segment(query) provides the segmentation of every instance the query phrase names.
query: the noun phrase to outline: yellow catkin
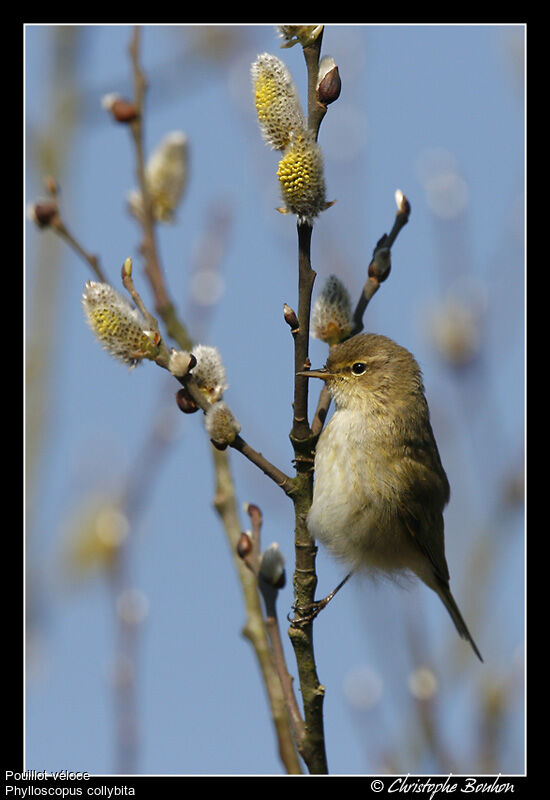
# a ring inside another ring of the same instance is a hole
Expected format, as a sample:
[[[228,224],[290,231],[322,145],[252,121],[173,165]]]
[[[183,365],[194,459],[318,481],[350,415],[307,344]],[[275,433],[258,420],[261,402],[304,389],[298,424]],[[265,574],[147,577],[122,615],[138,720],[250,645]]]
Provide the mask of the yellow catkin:
[[[279,164],[277,175],[280,185],[284,204],[283,212],[296,214],[300,220],[311,221],[323,210],[327,207],[325,196],[325,187],[322,154],[319,145],[307,134],[300,134],[293,139],[287,148]]]
[[[85,286],[82,301],[86,319],[94,334],[100,343],[111,355],[125,363],[133,365],[144,358],[154,359],[158,353],[159,336],[158,332],[149,330],[142,316],[127,300],[108,284],[89,281]]]

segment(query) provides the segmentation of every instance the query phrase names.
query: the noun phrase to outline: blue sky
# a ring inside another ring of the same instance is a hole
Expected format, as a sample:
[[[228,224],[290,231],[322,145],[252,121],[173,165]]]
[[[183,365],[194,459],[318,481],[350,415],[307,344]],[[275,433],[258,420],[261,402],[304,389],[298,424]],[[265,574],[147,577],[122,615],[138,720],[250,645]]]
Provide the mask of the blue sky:
[[[352,581],[315,623],[318,675],[326,688],[325,719],[329,767],[334,774],[450,771],[424,739],[421,709],[408,688],[412,670],[426,665],[438,681],[431,708],[440,749],[453,752],[453,772],[479,772],[483,725],[493,722],[494,771],[510,775],[524,770],[523,703],[524,567],[523,511],[505,489],[524,466],[524,162],[523,27],[516,25],[336,25],[325,28],[322,51],[335,57],[342,79],[342,97],[329,109],[320,131],[328,198],[337,201],[316,223],[311,247],[317,292],[328,275],[338,273],[355,297],[362,287],[373,246],[393,222],[395,189],[403,190],[412,204],[411,219],[394,246],[391,275],[367,309],[366,329],[390,336],[415,354],[422,368],[436,436],[453,492],[446,514],[446,539],[452,589],[486,661],[481,666],[457,635],[440,602],[425,588]],[[27,769],[75,769],[102,774],[116,772],[112,663],[116,647],[116,599],[102,573],[71,580],[62,561],[85,510],[145,475],[138,514],[131,529],[127,583],[142,603],[143,619],[136,627],[137,769],[146,774],[281,774],[263,688],[250,646],[241,635],[245,611],[224,534],[212,508],[213,478],[208,443],[199,415],[183,416],[174,408],[175,383],[151,363],[130,372],[99,348],[83,319],[80,298],[91,271],[64,244],[25,223],[27,367],[39,342],[39,368],[27,382],[27,405],[39,395],[38,427],[26,425],[32,479],[27,480],[28,605],[25,760]],[[170,130],[184,130],[190,141],[190,180],[174,225],[159,228],[159,248],[171,295],[199,341],[219,347],[230,381],[226,397],[251,444],[284,470],[291,471],[292,346],[281,306],[296,303],[296,230],[293,218],[278,214],[277,157],[261,140],[252,103],[249,69],[258,52],[273,52],[288,64],[304,101],[306,77],[301,48],[281,49],[273,26],[245,25],[203,29],[197,26],[143,26],[141,59],[149,80],[145,132],[148,152]],[[125,195],[136,184],[130,138],[100,107],[105,92],[132,93],[128,48],[132,27],[93,25],[70,30],[38,25],[25,28],[26,204],[44,195],[42,177],[56,159],[64,220],[118,288],[121,263],[131,255],[139,290],[151,300],[141,268],[136,224],[126,213]],[[239,502],[254,502],[264,510],[263,543],[277,541],[286,556],[288,580],[278,602],[282,621],[292,605],[293,511],[285,496],[238,453],[230,454]],[[438,349],[434,321],[458,306],[474,319],[475,358],[460,370],[449,365]],[[192,281],[221,214],[228,222],[214,276],[218,302],[201,306]],[[318,560],[319,595],[331,590],[342,574],[321,550]],[[166,436],[157,459],[142,454],[153,424]],[[311,341],[312,364],[326,360],[325,345]],[[500,713],[489,720],[485,711],[493,698],[501,698]],[[297,673],[282,625],[290,672]]]

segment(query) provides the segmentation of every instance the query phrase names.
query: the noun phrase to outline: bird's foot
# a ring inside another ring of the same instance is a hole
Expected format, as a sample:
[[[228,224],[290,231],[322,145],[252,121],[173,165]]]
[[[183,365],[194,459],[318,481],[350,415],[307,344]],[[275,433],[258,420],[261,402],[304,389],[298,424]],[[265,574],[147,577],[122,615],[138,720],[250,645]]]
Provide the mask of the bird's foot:
[[[351,576],[350,572],[338,585],[331,593],[324,598],[306,605],[301,605],[294,603],[292,609],[295,615],[292,619],[288,614],[288,619],[292,627],[302,628],[312,623],[319,613],[324,609],[337,593],[344,585]]]

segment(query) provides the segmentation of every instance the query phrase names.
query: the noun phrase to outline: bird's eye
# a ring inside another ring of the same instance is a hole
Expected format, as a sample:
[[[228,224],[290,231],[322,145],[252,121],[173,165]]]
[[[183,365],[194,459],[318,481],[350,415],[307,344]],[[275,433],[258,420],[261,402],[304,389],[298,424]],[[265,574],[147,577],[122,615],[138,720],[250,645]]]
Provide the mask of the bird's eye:
[[[352,365],[351,370],[354,375],[360,375],[364,373],[366,369],[366,364],[362,362],[357,362]]]

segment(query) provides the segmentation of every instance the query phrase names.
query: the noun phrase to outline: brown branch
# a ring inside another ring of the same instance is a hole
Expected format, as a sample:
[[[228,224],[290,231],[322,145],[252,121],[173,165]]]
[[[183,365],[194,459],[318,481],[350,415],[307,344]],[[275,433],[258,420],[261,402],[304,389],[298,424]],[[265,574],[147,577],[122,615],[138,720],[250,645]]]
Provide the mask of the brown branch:
[[[105,283],[107,280],[100,266],[98,257],[88,252],[69,231],[60,215],[59,215],[52,220],[50,228],[68,244],[91,268],[98,280]]]
[[[368,270],[368,278],[363,288],[354,313],[354,325],[350,337],[364,329],[363,316],[368,304],[379,288],[381,283],[386,280],[390,273],[391,265],[391,249],[401,229],[407,224],[410,214],[410,204],[404,195],[399,194],[398,207],[393,226],[389,234],[383,234],[376,244]]]
[[[294,439],[301,440],[309,438],[311,433],[308,421],[308,378],[296,374],[301,372],[309,367],[309,338],[312,290],[316,275],[311,266],[311,258],[310,254],[312,230],[311,224],[305,223],[298,223],[297,227],[298,237],[298,268],[299,272],[298,295],[298,327],[294,336],[294,413],[292,431],[291,435]]]
[[[326,384],[323,384],[320,393],[316,410],[312,422],[312,432],[315,437],[319,436],[324,425],[328,412],[331,400],[331,396]]]
[[[362,290],[353,315],[354,324],[348,338],[361,332],[364,326],[363,320],[365,311],[371,299],[390,274],[391,266],[391,248],[402,228],[407,224],[410,214],[410,205],[408,199],[400,193],[396,193],[396,199],[398,207],[393,226],[389,234],[384,234],[378,241],[374,249],[371,261],[368,268],[368,276]],[[319,400],[311,426],[314,436],[319,436],[324,425],[331,399],[325,384],[320,393]]]
[[[136,111],[136,115],[129,125],[133,140],[136,156],[136,170],[139,188],[143,204],[143,213],[141,217],[143,235],[141,250],[145,260],[145,271],[153,289],[158,313],[169,302],[166,288],[160,266],[156,240],[156,230],[153,212],[152,200],[147,183],[143,137],[143,123],[145,96],[147,86],[145,77],[140,66],[140,27],[135,25],[129,49],[133,71],[134,91],[134,104]]]
[[[48,175],[44,182],[52,200],[34,203],[31,208],[33,221],[42,229],[49,228],[76,252],[79,257],[90,266],[95,275],[100,282],[108,282],[102,270],[97,256],[87,251],[83,246],[70,232],[61,215],[58,200],[58,187],[56,181]]]
[[[306,737],[306,728],[295,695],[292,677],[289,672],[286,664],[279,625],[274,607],[272,613],[267,613],[265,621],[266,629],[271,645],[274,664],[280,681],[291,723],[298,752],[303,750]]]
[[[147,183],[146,176],[143,136],[144,102],[147,83],[140,65],[139,53],[140,47],[140,27],[135,25],[129,49],[133,71],[134,89],[134,104],[137,114],[129,124],[135,150],[137,178],[143,206],[143,212],[140,220],[143,234],[140,249],[145,261],[145,271],[154,294],[156,311],[164,322],[168,335],[183,349],[190,349],[191,340],[185,326],[178,318],[173,304],[169,296],[160,264],[152,202]]]
[[[294,744],[285,697],[279,676],[274,661],[265,626],[260,600],[256,573],[249,569],[238,553],[237,547],[241,534],[233,481],[226,452],[212,447],[216,484],[214,506],[224,526],[238,574],[244,598],[247,617],[243,630],[243,634],[253,646],[267,692],[277,739],[280,758],[288,774],[301,774],[301,768]]]
[[[132,276],[132,262],[130,258],[127,258],[122,268],[121,273],[122,281],[125,288],[126,289],[145,320],[152,330],[158,330],[158,325],[156,320],[150,313],[146,307],[141,297],[135,287]]]
[[[250,519],[252,528],[250,533],[251,551],[243,557],[244,562],[256,575],[258,579],[258,586],[263,598],[266,613],[265,626],[272,650],[273,662],[279,678],[294,736],[294,740],[300,750],[306,734],[304,723],[295,695],[293,685],[293,680],[287,668],[276,610],[276,602],[281,585],[275,586],[263,579],[260,568],[261,562],[261,529],[263,517],[260,509],[255,504],[247,504],[246,509]]]
[[[259,452],[252,447],[238,434],[235,439],[229,446],[238,451],[259,468],[284,491],[287,495],[292,496],[295,490],[294,480],[274,465]],[[211,404],[197,385],[191,373],[185,376],[176,378],[185,388],[187,392],[194,402],[203,412],[207,411]],[[158,358],[156,363],[167,368],[168,364]]]
[[[308,84],[308,126],[317,140],[320,125],[327,111],[327,106],[319,102],[317,89],[318,71],[323,35],[323,29],[316,38],[310,45],[303,47],[303,52],[307,68]]]
[[[314,452],[315,439],[308,422],[308,379],[296,374],[309,366],[309,338],[312,291],[316,274],[311,265],[311,247],[312,225],[298,223],[298,329],[293,331],[294,345],[294,370],[295,374],[293,420],[290,437],[294,449],[296,470],[295,490],[292,496],[295,514],[295,545],[296,561],[293,581],[294,585],[295,607],[308,606],[314,602],[317,579],[315,565],[317,549],[307,529],[306,519],[312,501]],[[299,742],[300,752],[311,774],[328,774],[328,769],[325,744],[323,710],[324,689],[317,675],[313,642],[313,622],[298,626],[291,623],[289,634],[294,650],[297,664],[304,711],[305,735]],[[308,74],[308,124],[316,139],[327,108],[318,102],[317,91],[318,67],[322,34],[310,45],[303,48]]]

